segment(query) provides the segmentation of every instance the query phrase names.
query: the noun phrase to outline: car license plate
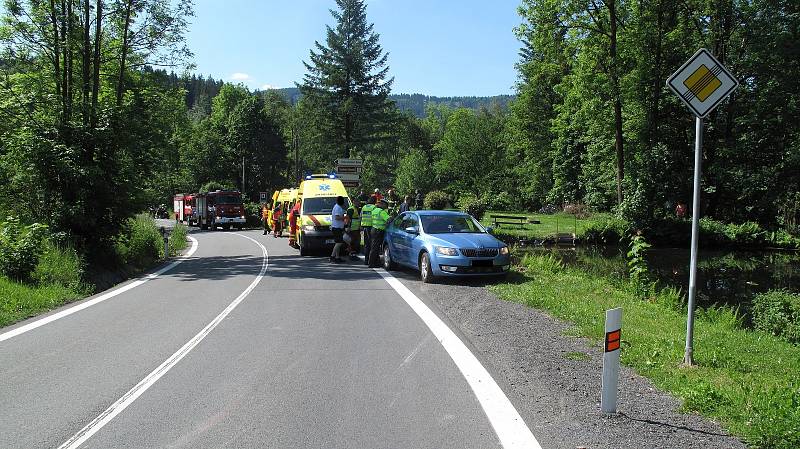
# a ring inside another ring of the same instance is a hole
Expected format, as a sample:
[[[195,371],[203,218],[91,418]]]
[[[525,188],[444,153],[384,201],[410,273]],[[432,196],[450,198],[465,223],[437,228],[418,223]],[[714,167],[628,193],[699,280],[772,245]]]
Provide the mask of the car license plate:
[[[335,240],[333,239],[326,239],[325,242],[325,244],[335,244]]]
[[[471,264],[472,267],[492,267],[493,265],[493,260],[473,260]]]

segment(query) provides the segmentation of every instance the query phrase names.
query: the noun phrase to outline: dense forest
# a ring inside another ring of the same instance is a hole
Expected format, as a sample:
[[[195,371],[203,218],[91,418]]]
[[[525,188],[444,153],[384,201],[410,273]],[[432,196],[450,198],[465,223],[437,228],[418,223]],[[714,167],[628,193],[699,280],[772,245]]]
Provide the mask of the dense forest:
[[[425,118],[427,107],[445,106],[450,108],[487,109],[494,109],[498,108],[506,111],[514,97],[513,95],[498,95],[486,97],[470,96],[440,97],[416,93],[414,94],[392,94],[388,95],[388,99],[393,102],[400,111],[408,111],[418,118]],[[302,95],[299,88],[283,88],[279,89],[274,89],[283,95],[290,103],[294,105],[301,99]]]
[[[445,98],[392,94],[389,58],[367,17],[367,7],[362,0],[339,0],[323,42],[309,43],[305,77],[296,89],[253,92],[242,86],[189,74],[191,54],[184,41],[191,1],[146,0],[109,2],[94,0],[51,2],[6,0],[0,40],[0,117],[0,213],[43,223],[80,247],[108,242],[127,218],[153,204],[168,204],[172,194],[214,184],[240,188],[251,201],[266,191],[295,184],[303,171],[330,171],[337,156],[365,158],[365,188],[396,186],[399,192],[442,190],[454,200],[471,197],[503,210],[535,210],[545,205],[579,204],[596,211],[613,211],[645,230],[672,212],[677,201],[690,202],[693,156],[694,123],[691,114],[665,86],[665,79],[701,46],[709,49],[741,80],[740,88],[706,120],[702,214],[730,222],[756,221],[769,228],[782,227],[796,233],[800,194],[800,6],[792,0],[724,1],[694,0],[677,5],[663,0],[584,2],[572,0],[523,0],[518,10],[521,24],[513,30],[520,42],[516,95],[486,98],[466,97]]]

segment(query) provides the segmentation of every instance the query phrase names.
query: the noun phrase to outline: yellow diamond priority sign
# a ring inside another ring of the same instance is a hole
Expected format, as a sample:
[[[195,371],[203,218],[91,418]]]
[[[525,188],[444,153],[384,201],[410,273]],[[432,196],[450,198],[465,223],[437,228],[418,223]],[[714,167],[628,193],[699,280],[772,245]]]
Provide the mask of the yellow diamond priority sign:
[[[705,49],[700,49],[680,68],[667,80],[667,85],[698,117],[704,118],[722,101],[729,96],[738,85],[737,81],[730,72]]]

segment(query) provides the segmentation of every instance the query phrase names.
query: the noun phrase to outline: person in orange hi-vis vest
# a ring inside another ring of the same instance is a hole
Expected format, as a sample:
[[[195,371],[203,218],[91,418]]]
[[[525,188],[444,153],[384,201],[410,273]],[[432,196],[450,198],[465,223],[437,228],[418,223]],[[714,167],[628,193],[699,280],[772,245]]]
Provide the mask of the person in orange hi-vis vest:
[[[273,234],[274,238],[277,238],[282,235],[283,212],[281,203],[277,203],[272,212]]]
[[[291,210],[289,214],[289,224],[290,230],[289,241],[289,245],[292,247],[297,248],[298,246],[296,242],[297,233],[298,229],[297,223],[300,213],[301,203],[299,199]]]

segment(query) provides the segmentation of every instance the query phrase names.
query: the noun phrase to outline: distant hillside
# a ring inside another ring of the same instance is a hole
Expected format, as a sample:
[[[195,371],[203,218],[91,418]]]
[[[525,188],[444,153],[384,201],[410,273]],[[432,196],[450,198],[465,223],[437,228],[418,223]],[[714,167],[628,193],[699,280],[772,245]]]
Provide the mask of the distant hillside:
[[[421,94],[395,94],[388,97],[395,102],[399,109],[405,111],[411,111],[416,117],[423,117],[425,114],[425,109],[428,104],[439,105],[444,105],[455,108],[461,107],[473,109],[487,108],[491,109],[497,107],[501,109],[506,109],[515,96],[511,95],[502,95],[486,97],[441,97],[429,96]],[[300,90],[296,88],[275,89],[286,97],[286,99],[293,104],[297,102],[301,96]]]

